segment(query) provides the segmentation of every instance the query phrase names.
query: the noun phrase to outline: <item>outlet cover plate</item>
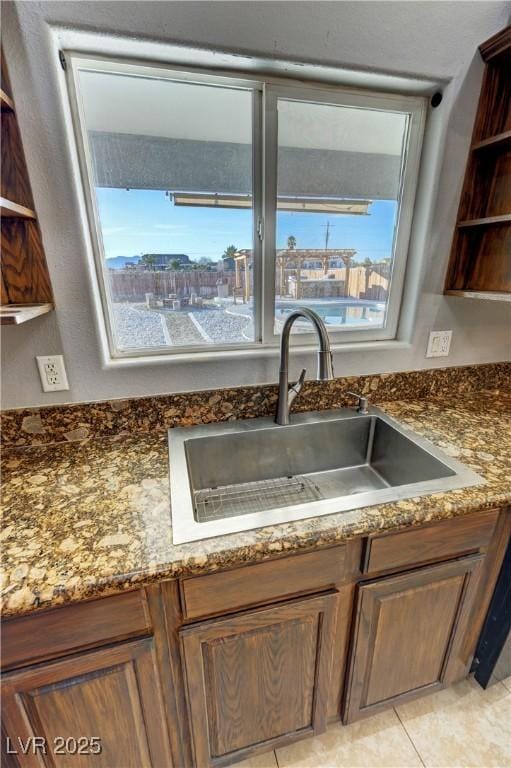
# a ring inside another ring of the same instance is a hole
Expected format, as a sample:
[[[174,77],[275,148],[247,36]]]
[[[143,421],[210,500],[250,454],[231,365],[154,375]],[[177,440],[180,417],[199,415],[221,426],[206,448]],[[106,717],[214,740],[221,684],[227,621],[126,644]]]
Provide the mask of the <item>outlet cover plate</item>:
[[[37,356],[36,358],[42,385],[43,391],[47,392],[69,390],[69,386],[63,358],[63,355],[54,355],[50,356]]]
[[[450,347],[452,336],[452,330],[446,331],[432,331],[429,335],[428,345],[426,355],[427,358],[436,357],[443,357],[449,355]]]

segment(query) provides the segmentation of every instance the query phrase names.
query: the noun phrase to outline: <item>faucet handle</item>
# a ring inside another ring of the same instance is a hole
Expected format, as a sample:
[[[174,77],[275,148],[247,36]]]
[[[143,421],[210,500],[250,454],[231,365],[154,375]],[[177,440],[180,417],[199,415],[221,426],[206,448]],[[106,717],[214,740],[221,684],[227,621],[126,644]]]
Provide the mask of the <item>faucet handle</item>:
[[[301,372],[299,377],[295,383],[296,384],[290,385],[290,389],[292,389],[297,393],[295,394],[299,394],[299,393],[303,387],[305,379],[306,371],[305,367]]]
[[[365,416],[368,412],[368,398],[360,394],[348,390],[345,394],[350,395],[357,398],[358,402],[357,412]]]
[[[287,401],[289,407],[291,404],[301,391],[305,380],[306,369],[302,369],[299,377],[295,383],[288,385],[288,390]]]

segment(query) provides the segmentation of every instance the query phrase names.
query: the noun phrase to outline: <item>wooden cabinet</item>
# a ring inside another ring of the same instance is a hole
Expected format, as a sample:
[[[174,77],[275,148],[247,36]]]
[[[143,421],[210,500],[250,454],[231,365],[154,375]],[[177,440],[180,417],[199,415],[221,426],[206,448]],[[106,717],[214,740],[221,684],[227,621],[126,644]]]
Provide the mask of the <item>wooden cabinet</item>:
[[[163,707],[162,696],[152,639],[148,638],[86,653],[5,675],[2,684],[3,725],[8,742],[4,747],[14,765],[16,760],[25,768],[45,766],[96,766],[100,768],[139,768],[148,766],[171,767],[172,763]],[[27,747],[27,754],[22,754],[23,746]],[[30,737],[41,737],[36,742]]]
[[[337,593],[328,593],[320,596],[290,601],[279,605],[193,625],[180,631],[195,760],[196,766],[224,765],[241,759],[256,750],[262,751],[298,738],[325,730]]]
[[[511,510],[487,512],[398,531],[376,533],[334,546],[216,573],[153,584],[142,589],[31,614],[3,622],[2,679],[4,748],[8,747],[6,766],[96,766],[107,768],[206,768],[232,764],[246,757],[324,731],[327,721],[342,718],[349,722],[465,677],[511,532]],[[101,752],[97,752],[92,736],[100,738]]]
[[[359,587],[356,622],[345,708],[345,721],[351,722],[376,711],[450,683],[467,672],[464,668],[461,675],[458,654],[465,635],[484,556],[472,555],[463,558],[376,580]]]

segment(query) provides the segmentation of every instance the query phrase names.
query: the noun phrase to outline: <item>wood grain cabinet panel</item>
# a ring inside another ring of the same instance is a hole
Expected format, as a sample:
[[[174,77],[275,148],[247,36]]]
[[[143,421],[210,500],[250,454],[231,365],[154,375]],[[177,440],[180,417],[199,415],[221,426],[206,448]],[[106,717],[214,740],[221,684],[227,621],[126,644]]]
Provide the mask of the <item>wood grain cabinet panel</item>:
[[[172,766],[160,685],[152,639],[144,639],[115,646],[5,675],[2,684],[3,723],[10,751],[17,749],[17,760],[21,768],[77,766],[93,766],[99,768],[138,768]],[[96,747],[82,747],[83,754],[77,753],[74,740],[99,737],[101,752],[92,754]],[[30,737],[44,738],[44,750],[29,748],[26,755],[21,754],[21,745],[30,744]],[[59,739],[72,739],[62,745]]]
[[[375,573],[387,570],[396,570],[475,552],[488,546],[492,538],[497,523],[499,510],[487,513],[471,515],[402,531],[371,535],[367,541],[363,567],[364,573]]]
[[[260,604],[273,602],[305,593],[319,592],[338,585],[346,579],[346,554],[347,546],[343,545],[304,553],[294,554],[290,556],[220,572],[182,579],[180,583],[184,617],[188,620],[220,613],[226,613]]]
[[[18,667],[78,652],[91,647],[128,639],[151,633],[151,621],[145,595],[141,589],[52,609],[2,621],[1,627],[2,645],[1,661],[2,669]]]
[[[325,729],[337,593],[328,593],[317,597],[291,601],[278,606],[202,623],[183,629],[181,635],[195,762],[196,766],[223,765],[238,761],[252,752],[267,749]]]
[[[467,672],[457,663],[484,557],[479,554],[363,584],[359,589],[356,623],[345,709],[345,721],[351,722],[363,716],[450,683]]]

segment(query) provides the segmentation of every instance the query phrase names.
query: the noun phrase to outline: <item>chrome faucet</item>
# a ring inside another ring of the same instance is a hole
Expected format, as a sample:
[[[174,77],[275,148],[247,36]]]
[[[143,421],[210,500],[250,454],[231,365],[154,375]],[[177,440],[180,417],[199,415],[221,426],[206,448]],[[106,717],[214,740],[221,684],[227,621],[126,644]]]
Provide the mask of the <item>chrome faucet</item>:
[[[291,405],[302,389],[305,379],[306,369],[303,369],[295,384],[290,385],[288,378],[289,344],[292,325],[299,317],[307,319],[312,323],[317,333],[320,345],[318,353],[318,365],[316,379],[322,381],[334,379],[333,363],[328,334],[324,322],[314,311],[305,307],[299,307],[288,316],[283,327],[281,339],[281,350],[279,376],[279,392],[277,410],[275,422],[280,425],[289,425],[289,413]]]

